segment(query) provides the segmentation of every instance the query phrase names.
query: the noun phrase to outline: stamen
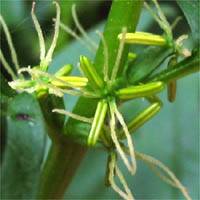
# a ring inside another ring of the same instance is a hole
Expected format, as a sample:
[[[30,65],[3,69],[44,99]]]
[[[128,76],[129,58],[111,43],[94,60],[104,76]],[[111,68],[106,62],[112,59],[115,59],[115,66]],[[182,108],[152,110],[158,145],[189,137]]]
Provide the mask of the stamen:
[[[172,31],[183,18],[182,16],[178,16],[173,22],[171,25],[171,26]]]
[[[152,0],[155,5],[156,6],[159,17],[158,17],[146,2],[144,2],[144,4],[146,8],[151,14],[157,22],[159,25],[164,31],[164,32],[168,33],[166,34],[171,36],[172,34],[170,27],[170,26],[167,20],[162,12],[162,11],[159,6],[157,2],[153,0]]]
[[[182,46],[183,41],[187,39],[188,39],[188,35],[184,34],[185,35],[181,35],[176,41],[176,44],[180,46]]]
[[[81,34],[85,37],[88,42],[88,43],[94,48],[92,49],[96,51],[98,46],[97,45],[94,41],[90,39],[90,38],[87,34],[86,32],[81,25],[78,19],[76,12],[76,7],[75,3],[72,7],[72,16],[77,27]]]
[[[116,78],[119,68],[122,54],[124,47],[125,42],[125,38],[127,30],[128,29],[124,27],[122,30],[122,37],[120,41],[119,48],[117,54],[117,55],[114,66],[112,71],[111,80],[112,81]]]
[[[132,174],[134,174],[134,170],[132,166],[130,165],[129,161],[124,152],[118,140],[117,135],[115,129],[116,124],[115,119],[115,109],[113,104],[116,104],[112,102],[109,103],[110,109],[111,118],[110,121],[111,137],[114,143],[116,148],[124,163],[128,169]]]
[[[69,27],[61,22],[60,21],[60,25],[61,29],[62,29],[67,32],[67,33],[73,37],[81,43],[92,53],[94,53],[94,49],[90,47],[92,46],[87,44],[89,43],[86,42],[80,37]]]
[[[61,109],[53,109],[52,112],[55,112],[66,115],[74,119],[84,122],[88,123],[92,123],[93,119],[94,118],[89,118],[75,114],[65,110]]]
[[[163,13],[163,12],[160,7],[157,1],[158,0],[152,0],[157,9],[158,14],[161,20],[169,27],[170,27],[170,26],[164,14]]]
[[[38,20],[34,12],[35,8],[35,2],[33,2],[32,5],[32,9],[31,13],[32,19],[34,23],[35,28],[38,35],[39,40],[40,52],[40,61],[44,60],[46,51],[45,48],[45,44],[43,34]]]
[[[55,26],[55,30],[53,38],[53,40],[49,49],[45,58],[45,59],[47,63],[47,65],[51,62],[53,53],[56,46],[57,41],[59,33],[60,16],[60,8],[59,4],[55,1],[52,3],[56,5],[56,15]]]
[[[6,36],[6,37],[9,47],[11,54],[12,61],[16,69],[16,71],[19,70],[20,67],[19,66],[18,60],[15,48],[14,47],[10,33],[8,28],[2,16],[0,14],[0,21],[3,27],[4,32]]]
[[[12,80],[16,80],[17,78],[17,77],[12,69],[6,60],[0,48],[0,60],[2,63],[4,67],[8,73],[12,78]]]
[[[103,45],[104,49],[103,47],[104,51],[104,66],[103,70],[104,74],[104,81],[107,82],[109,78],[108,77],[108,59],[109,61],[108,47],[105,39],[102,33],[98,31],[96,31],[96,32],[100,37],[102,41]]]
[[[145,162],[150,163],[152,165],[156,166],[161,169],[170,177],[173,182],[174,183],[170,185],[175,185],[175,187],[179,188],[182,193],[187,200],[191,200],[191,198],[188,193],[186,189],[177,178],[172,171],[161,162],[158,160],[148,155],[142,153],[136,152],[136,154],[137,158],[138,158],[144,161]],[[168,178],[164,178],[165,182],[169,183]]]
[[[129,149],[130,150],[130,154],[132,162],[132,173],[135,174],[136,170],[136,162],[135,155],[134,146],[132,140],[132,139],[128,130],[128,127],[127,127],[125,122],[121,114],[118,110],[115,103],[114,105],[113,103],[115,113],[117,118],[119,121],[123,129],[126,136]]]
[[[149,5],[145,2],[144,1],[144,5],[146,9],[150,12],[153,17],[157,22],[160,26],[161,28],[162,26],[162,22],[159,18],[154,12]]]
[[[116,175],[117,175],[125,190],[129,198],[128,197],[129,200],[132,199],[133,200],[134,198],[131,191],[130,190],[126,181],[121,171],[116,164],[115,169]]]
[[[117,192],[120,196],[126,200],[129,200],[129,196],[119,188],[116,184],[114,179],[114,175],[116,163],[116,156],[113,152],[111,155],[111,159],[109,165],[109,176],[108,178],[112,188],[113,188],[113,190]]]

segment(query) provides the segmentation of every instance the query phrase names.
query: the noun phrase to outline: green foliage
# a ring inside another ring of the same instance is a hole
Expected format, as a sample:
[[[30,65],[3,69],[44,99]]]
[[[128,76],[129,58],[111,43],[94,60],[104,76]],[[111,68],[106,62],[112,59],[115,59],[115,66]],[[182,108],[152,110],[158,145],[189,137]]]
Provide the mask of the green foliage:
[[[200,8],[200,4],[198,0],[193,0],[187,1],[177,0],[177,2],[184,14],[190,27],[193,37],[196,46],[197,48],[200,42],[199,27],[200,29],[200,20],[199,16]]]
[[[7,134],[5,135],[6,139],[6,145],[1,168],[1,182],[3,183],[1,191],[1,195],[2,199],[26,199],[33,198],[35,194],[37,188],[38,180],[42,163],[44,156],[45,147],[46,139],[46,127],[40,107],[37,100],[33,96],[26,93],[23,93],[16,96],[10,100],[8,109],[7,114]]]

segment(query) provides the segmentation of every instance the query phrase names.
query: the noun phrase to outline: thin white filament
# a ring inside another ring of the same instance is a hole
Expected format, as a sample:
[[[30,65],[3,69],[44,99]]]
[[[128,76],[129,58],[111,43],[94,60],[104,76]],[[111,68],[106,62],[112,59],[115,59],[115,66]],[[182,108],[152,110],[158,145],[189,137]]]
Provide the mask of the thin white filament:
[[[80,37],[69,27],[61,22],[60,23],[61,30],[62,29],[65,31],[75,39],[77,40],[83,45],[92,53],[94,53],[94,49],[90,47],[92,46],[88,45],[88,43],[86,42]]]
[[[111,160],[109,164],[109,176],[108,178],[112,188],[113,188],[113,190],[117,192],[120,196],[126,200],[130,200],[128,195],[119,188],[116,184],[114,178],[114,174],[116,163],[116,157],[117,156],[113,155],[111,156]]]
[[[188,39],[188,35],[184,34],[185,35],[181,35],[176,41],[176,44],[180,46],[182,46],[184,40]]]
[[[39,40],[40,52],[40,61],[44,60],[46,52],[45,47],[44,37],[39,23],[37,18],[34,12],[35,8],[35,2],[33,2],[32,5],[32,9],[31,13],[32,19],[34,23],[35,28],[38,35]]]
[[[160,7],[157,1],[158,0],[152,0],[157,9],[158,14],[161,20],[169,27],[170,27],[170,26],[164,14],[163,13],[163,12]]]
[[[77,120],[88,123],[92,123],[93,119],[94,118],[89,118],[75,114],[71,112],[61,109],[53,109],[52,112],[56,112],[62,114],[63,114]]]
[[[60,16],[60,8],[59,4],[55,1],[53,2],[56,6],[56,16],[55,25],[55,29],[53,39],[50,47],[45,58],[45,59],[48,65],[51,62],[53,53],[56,46],[59,33]]]
[[[116,164],[115,169],[116,175],[117,175],[125,190],[129,198],[129,200],[133,200],[134,198],[130,189],[129,188],[127,183],[121,171]]]
[[[164,29],[163,24],[161,20],[154,12],[146,2],[144,2],[144,5],[149,12],[150,12],[153,17],[157,22],[164,31],[165,29],[165,27]]]
[[[4,67],[8,73],[8,75],[9,73],[12,78],[12,80],[16,80],[17,78],[17,77],[12,69],[6,60],[1,50],[0,48],[0,60],[2,63]]]
[[[128,127],[127,127],[122,115],[121,114],[118,110],[116,104],[114,104],[114,109],[116,116],[122,127],[126,136],[129,149],[132,163],[132,173],[135,174],[137,166],[136,168],[136,161],[134,147],[132,140],[132,139],[128,130]]]
[[[171,26],[172,31],[183,18],[181,17],[183,16],[178,16],[173,22]]]
[[[144,5],[146,8],[151,14],[160,26],[164,31],[165,32],[170,35],[172,35],[172,34],[169,23],[168,22],[166,18],[162,12],[162,11],[159,6],[157,2],[153,0],[154,3],[157,9],[158,15],[158,17],[146,2],[144,2]]]
[[[109,103],[111,116],[110,122],[111,136],[112,139],[118,152],[127,168],[132,174],[133,172],[133,168],[130,164],[128,159],[125,154],[118,140],[117,135],[115,129],[116,124],[115,121],[115,111],[112,104],[114,103]]]
[[[108,75],[108,62],[109,58],[108,47],[105,39],[102,33],[98,31],[95,32],[98,34],[102,41],[104,52],[103,50],[104,54],[104,65],[103,69],[104,77],[104,81],[107,82],[109,80]]]
[[[149,165],[149,166],[154,173],[159,177],[160,177],[161,181],[162,180],[173,187],[177,188],[177,185],[171,180],[169,180],[171,179],[167,177],[160,172],[158,168],[157,170],[157,168],[154,164],[149,162],[149,163],[146,164]]]
[[[15,48],[14,47],[10,33],[8,28],[1,14],[0,17],[0,21],[3,27],[3,29],[5,33],[6,37],[9,47],[11,55],[12,61],[15,67],[16,71],[19,70],[20,67],[19,66],[18,60]]]
[[[191,200],[191,198],[188,193],[186,189],[177,178],[172,171],[161,162],[158,160],[148,155],[142,153],[136,152],[136,156],[140,159],[146,162],[158,167],[164,171],[172,180],[176,186],[175,187],[179,188],[182,193],[187,200]]]
[[[121,38],[118,50],[117,55],[114,66],[112,71],[111,80],[112,82],[116,77],[119,69],[122,53],[124,48],[125,42],[125,38],[127,30],[127,29],[125,26],[122,30],[122,38]]]
[[[96,51],[97,49],[97,44],[92,40],[90,38],[87,34],[86,32],[81,25],[78,19],[76,11],[76,6],[75,3],[72,7],[72,16],[75,23],[77,27],[80,32],[85,38],[91,46],[93,49],[94,50]]]

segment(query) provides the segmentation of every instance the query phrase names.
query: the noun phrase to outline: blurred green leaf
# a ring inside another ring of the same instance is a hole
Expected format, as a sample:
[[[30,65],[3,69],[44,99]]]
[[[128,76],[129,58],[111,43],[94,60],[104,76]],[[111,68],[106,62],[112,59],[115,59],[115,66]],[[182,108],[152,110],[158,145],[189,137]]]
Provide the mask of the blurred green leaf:
[[[1,157],[1,161],[2,161],[4,153],[6,140],[7,130],[7,124],[6,115],[7,109],[9,102],[10,98],[17,94],[15,92],[15,91],[10,88],[7,82],[7,81],[0,72],[0,133],[1,147],[0,151]]]
[[[136,58],[136,60],[129,64],[129,67],[127,72],[128,80],[131,84],[135,84],[142,80],[146,77],[148,76],[165,61],[165,59],[173,53],[173,49],[169,48],[157,47],[152,46],[144,49]]]
[[[11,97],[15,95],[16,93],[15,91],[11,89],[11,88],[8,84],[6,79],[4,77],[0,71],[0,100],[3,101],[3,99],[7,97]]]
[[[2,0],[1,3],[1,12],[2,16],[6,19],[6,23],[10,25],[15,25],[13,24],[19,23],[19,21],[23,19],[25,13],[25,9],[26,5],[25,6],[25,1],[21,0],[16,0],[12,1]]]
[[[200,39],[200,35],[199,31],[200,25],[200,18],[199,14],[200,10],[200,4],[199,0],[193,0],[187,1],[181,0],[177,0],[177,2],[184,14],[187,20],[192,32],[193,37],[194,41],[195,39],[196,45],[199,45]]]
[[[7,113],[8,132],[7,137],[5,153],[2,164],[1,171],[1,184],[2,182],[1,195],[2,199],[33,199],[35,191],[37,187],[37,183],[41,166],[43,159],[45,145],[45,141],[46,133],[44,121],[39,105],[37,101],[33,96],[26,93],[23,93],[16,96],[10,101]]]

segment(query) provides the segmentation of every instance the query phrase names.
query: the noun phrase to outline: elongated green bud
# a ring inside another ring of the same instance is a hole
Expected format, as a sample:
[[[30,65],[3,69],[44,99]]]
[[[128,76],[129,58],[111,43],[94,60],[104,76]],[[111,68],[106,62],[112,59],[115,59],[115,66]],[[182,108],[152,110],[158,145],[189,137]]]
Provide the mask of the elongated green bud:
[[[131,121],[128,124],[128,128],[130,132],[136,131],[136,130],[149,120],[159,112],[162,106],[161,103],[157,102],[155,103],[154,103],[147,108]]]
[[[102,127],[103,126],[107,111],[108,107],[108,105],[106,101],[107,100],[100,100],[98,103],[94,118],[90,132],[88,138],[88,145],[90,146],[94,146],[96,143],[99,137]]]
[[[157,93],[164,89],[164,83],[159,81],[158,82],[154,82],[145,84],[144,85],[132,86],[122,89],[118,90],[116,93],[116,94],[120,99],[125,100],[137,98],[142,97],[149,96]]]
[[[136,44],[148,45],[163,46],[167,44],[166,39],[162,36],[149,33],[141,32],[137,32],[133,33],[126,33],[125,38],[125,43]],[[122,38],[122,34],[119,34],[118,37],[119,40],[123,39]]]
[[[87,85],[88,79],[84,77],[72,76],[61,76],[57,78],[60,80],[52,80],[51,82],[54,86],[61,87],[66,87],[66,85],[67,84],[69,84],[75,87],[83,87]],[[64,83],[66,82],[66,84]]]
[[[55,76],[59,77],[57,76],[66,76],[70,74],[72,70],[73,66],[70,64],[66,64],[68,65],[65,65],[56,72],[55,75]]]
[[[134,61],[137,57],[138,56],[134,53],[130,52],[128,54],[128,58],[129,62],[130,62]]]
[[[80,56],[80,67],[83,72],[88,79],[90,84],[92,88],[96,89],[103,88],[103,84],[104,85],[103,81],[98,74],[91,62],[88,58],[84,56]]]

